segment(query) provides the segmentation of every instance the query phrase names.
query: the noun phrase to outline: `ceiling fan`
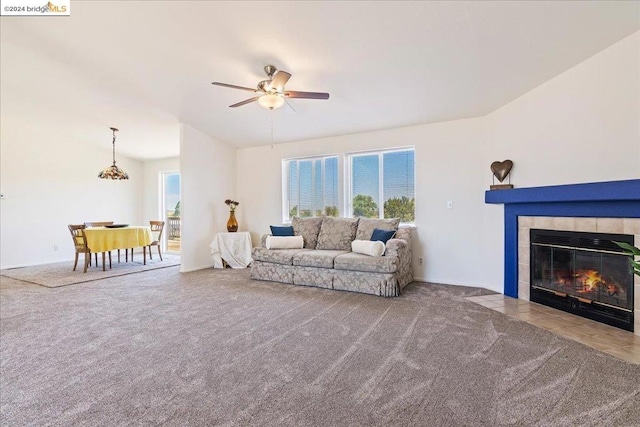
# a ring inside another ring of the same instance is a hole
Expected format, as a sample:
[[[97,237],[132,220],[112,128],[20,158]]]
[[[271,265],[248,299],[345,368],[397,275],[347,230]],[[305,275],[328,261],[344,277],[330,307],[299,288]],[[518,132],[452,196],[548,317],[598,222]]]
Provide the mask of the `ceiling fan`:
[[[259,95],[229,106],[233,108],[241,106],[257,101],[261,106],[272,110],[281,107],[285,102],[285,98],[324,99],[329,99],[329,93],[292,91],[285,90],[284,86],[291,77],[290,73],[281,70],[277,70],[275,66],[271,65],[265,65],[264,70],[269,79],[258,82],[257,89],[218,82],[212,82],[213,85],[221,86],[253,92]]]

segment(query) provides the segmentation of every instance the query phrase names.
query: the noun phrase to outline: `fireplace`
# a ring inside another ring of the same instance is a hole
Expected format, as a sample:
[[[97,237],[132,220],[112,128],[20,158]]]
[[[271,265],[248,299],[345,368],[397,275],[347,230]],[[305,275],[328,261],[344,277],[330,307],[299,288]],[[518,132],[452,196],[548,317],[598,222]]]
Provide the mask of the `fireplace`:
[[[633,235],[636,247],[640,242],[640,179],[600,182],[485,191],[485,203],[503,206],[504,222],[504,295],[529,301],[531,292],[530,279],[530,232],[530,228],[569,231],[607,233]],[[640,276],[635,276],[633,293],[634,301],[634,334],[640,337]]]
[[[530,300],[594,320],[630,331],[634,331],[634,279],[628,256],[613,241],[620,241],[634,245],[634,235],[535,229],[531,228],[530,233]]]

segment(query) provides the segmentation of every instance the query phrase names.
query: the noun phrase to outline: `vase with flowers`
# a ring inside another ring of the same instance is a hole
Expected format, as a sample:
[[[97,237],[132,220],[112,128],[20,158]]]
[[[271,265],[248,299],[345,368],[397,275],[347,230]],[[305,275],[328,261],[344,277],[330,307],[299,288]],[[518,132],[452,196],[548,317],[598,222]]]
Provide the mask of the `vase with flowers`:
[[[239,204],[239,202],[230,199],[226,199],[225,202],[229,207],[230,211],[230,215],[228,220],[227,223],[227,228],[228,232],[237,232],[238,228],[238,224],[237,220],[235,216],[235,212],[236,208]]]

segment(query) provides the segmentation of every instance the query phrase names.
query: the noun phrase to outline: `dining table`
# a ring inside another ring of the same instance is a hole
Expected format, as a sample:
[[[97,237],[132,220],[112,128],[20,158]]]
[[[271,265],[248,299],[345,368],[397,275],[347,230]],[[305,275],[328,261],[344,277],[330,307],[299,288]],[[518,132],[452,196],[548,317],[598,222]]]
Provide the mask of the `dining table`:
[[[87,246],[92,253],[102,253],[103,269],[105,271],[105,253],[115,250],[123,249],[127,250],[131,248],[143,247],[143,262],[146,266],[146,247],[152,243],[152,234],[149,226],[128,226],[122,226],[92,227],[84,229]]]

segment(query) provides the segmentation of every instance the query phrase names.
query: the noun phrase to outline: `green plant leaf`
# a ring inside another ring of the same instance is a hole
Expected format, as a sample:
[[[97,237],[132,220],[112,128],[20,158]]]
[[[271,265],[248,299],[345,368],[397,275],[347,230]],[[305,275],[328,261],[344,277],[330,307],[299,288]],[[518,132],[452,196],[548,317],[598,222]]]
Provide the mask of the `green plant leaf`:
[[[615,244],[629,252],[630,255],[639,256],[640,256],[640,249],[629,244],[625,242],[621,242],[613,241]]]

